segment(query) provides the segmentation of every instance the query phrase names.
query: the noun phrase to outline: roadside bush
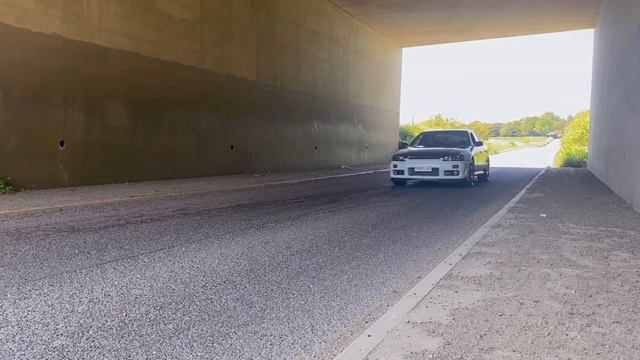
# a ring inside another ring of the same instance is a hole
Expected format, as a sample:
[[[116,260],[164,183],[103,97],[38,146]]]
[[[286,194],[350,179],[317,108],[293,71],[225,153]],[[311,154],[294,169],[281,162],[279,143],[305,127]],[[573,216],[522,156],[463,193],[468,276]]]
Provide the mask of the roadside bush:
[[[410,142],[420,133],[428,130],[443,129],[456,129],[465,128],[465,124],[461,123],[454,119],[445,118],[440,115],[437,115],[430,119],[414,124],[400,125],[400,141],[406,142]]]
[[[579,113],[570,123],[566,129],[563,137],[561,141],[561,148],[559,152],[556,156],[555,162],[558,167],[586,167],[588,158],[589,129],[590,117],[590,111],[584,111],[586,112]]]
[[[403,142],[409,143],[414,139],[417,134],[414,134],[414,133],[410,127],[410,126],[405,125],[401,125],[400,128],[400,141]]]
[[[0,195],[12,194],[13,193],[18,192],[21,190],[11,185],[10,180],[9,178],[5,177],[0,177]]]

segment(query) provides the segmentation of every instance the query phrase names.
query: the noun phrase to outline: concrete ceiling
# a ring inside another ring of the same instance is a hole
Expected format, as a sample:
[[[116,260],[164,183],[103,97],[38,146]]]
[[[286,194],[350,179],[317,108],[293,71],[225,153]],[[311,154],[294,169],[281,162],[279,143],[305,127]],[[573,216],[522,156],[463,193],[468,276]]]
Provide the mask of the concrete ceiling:
[[[594,28],[599,10],[601,0],[330,0],[356,18],[379,32],[395,43],[405,47],[513,36]]]

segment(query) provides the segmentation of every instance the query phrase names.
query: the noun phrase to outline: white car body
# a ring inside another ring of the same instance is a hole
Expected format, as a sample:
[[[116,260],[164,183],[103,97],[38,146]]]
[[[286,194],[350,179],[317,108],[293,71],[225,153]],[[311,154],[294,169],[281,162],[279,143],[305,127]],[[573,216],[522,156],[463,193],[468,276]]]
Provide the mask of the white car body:
[[[466,161],[457,161],[453,162],[449,161],[446,162],[440,159],[411,159],[404,161],[391,161],[390,176],[395,179],[416,180],[463,180],[469,177],[469,168],[470,162]]]
[[[390,176],[395,185],[403,185],[408,180],[466,181],[474,183],[478,177],[484,180],[489,178],[489,158],[488,149],[471,130],[441,130],[437,131],[429,131],[421,134],[413,141],[412,145],[400,150],[394,155],[390,165]],[[423,147],[415,144],[422,136],[429,133],[439,135],[453,133],[459,137],[463,132],[469,139],[468,146],[444,147]],[[470,174],[470,169],[473,169],[473,174]]]

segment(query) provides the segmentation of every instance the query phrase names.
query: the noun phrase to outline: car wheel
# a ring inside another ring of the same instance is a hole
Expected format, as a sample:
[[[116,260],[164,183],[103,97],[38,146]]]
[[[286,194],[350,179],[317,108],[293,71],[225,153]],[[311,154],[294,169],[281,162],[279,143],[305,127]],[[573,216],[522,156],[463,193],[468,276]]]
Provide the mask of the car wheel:
[[[475,162],[474,164],[473,160],[469,166],[468,177],[466,181],[466,185],[469,187],[475,187],[477,183],[477,177],[475,174]]]
[[[402,187],[406,185],[407,184],[407,180],[401,179],[391,179],[392,182],[394,186],[398,187]]]
[[[490,178],[490,163],[488,162],[486,166],[485,170],[481,176],[480,174],[480,181],[484,182],[488,182]]]

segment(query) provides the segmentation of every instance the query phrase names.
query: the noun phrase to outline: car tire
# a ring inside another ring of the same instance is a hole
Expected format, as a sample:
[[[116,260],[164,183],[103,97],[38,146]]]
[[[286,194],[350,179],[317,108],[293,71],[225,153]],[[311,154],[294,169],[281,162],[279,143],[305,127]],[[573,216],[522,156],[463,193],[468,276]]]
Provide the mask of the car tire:
[[[482,182],[488,182],[490,178],[490,163],[487,163],[486,167],[482,175],[479,176],[479,180]]]
[[[407,184],[407,180],[403,179],[391,179],[391,181],[393,184],[393,186],[399,187],[403,187]]]
[[[467,180],[466,178],[466,183],[467,187],[475,187],[477,183],[477,177],[475,174],[475,163],[472,161],[469,167],[468,176]]]

